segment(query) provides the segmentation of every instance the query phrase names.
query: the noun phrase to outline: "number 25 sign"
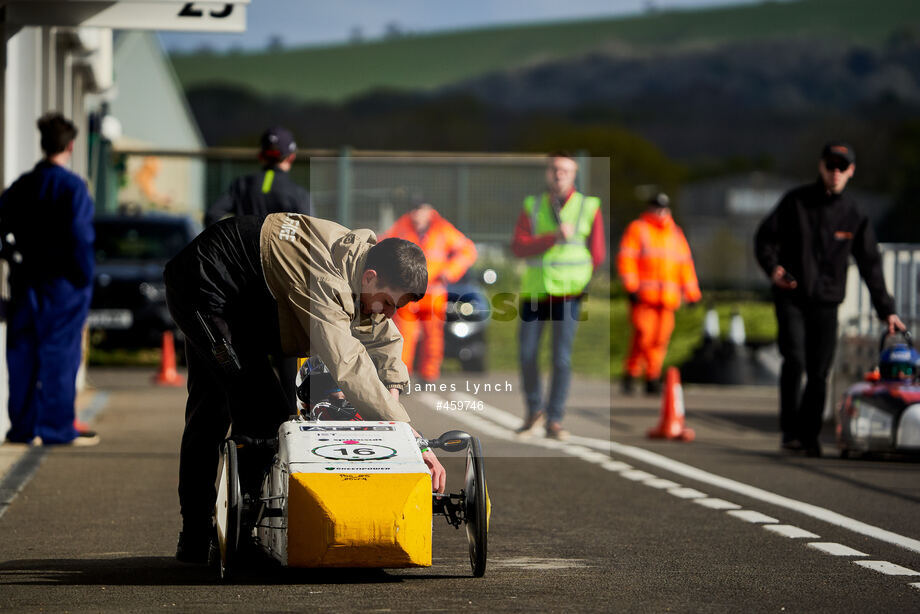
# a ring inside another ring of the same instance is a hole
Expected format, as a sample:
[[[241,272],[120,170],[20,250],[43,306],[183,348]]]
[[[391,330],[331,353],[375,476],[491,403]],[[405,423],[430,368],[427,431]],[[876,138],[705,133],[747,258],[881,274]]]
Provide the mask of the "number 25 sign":
[[[204,17],[204,8],[196,6],[196,2],[186,2],[178,14],[179,17]],[[226,18],[232,14],[234,6],[232,3],[227,3],[219,10],[209,10],[208,13],[210,17],[222,19]]]

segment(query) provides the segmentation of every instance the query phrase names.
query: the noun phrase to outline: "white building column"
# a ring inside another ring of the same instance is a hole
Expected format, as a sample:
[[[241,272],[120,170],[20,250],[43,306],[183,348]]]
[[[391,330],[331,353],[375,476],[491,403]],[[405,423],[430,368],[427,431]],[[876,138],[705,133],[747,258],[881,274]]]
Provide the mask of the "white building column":
[[[7,187],[20,175],[30,169],[41,158],[40,139],[35,122],[42,112],[42,82],[34,76],[42,74],[42,38],[41,29],[36,27],[23,27],[7,41],[6,48],[7,62],[4,76],[3,139],[3,188]]]

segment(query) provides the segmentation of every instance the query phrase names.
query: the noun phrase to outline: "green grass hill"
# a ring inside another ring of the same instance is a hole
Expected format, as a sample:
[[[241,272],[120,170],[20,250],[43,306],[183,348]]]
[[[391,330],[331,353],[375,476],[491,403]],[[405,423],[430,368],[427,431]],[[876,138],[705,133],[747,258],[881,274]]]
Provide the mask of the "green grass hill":
[[[800,0],[792,1],[767,1],[760,4],[689,10],[660,11],[632,17],[562,22],[433,33],[372,42],[294,49],[271,52],[205,53],[178,54],[171,57],[184,88],[190,89],[221,84],[241,87],[263,96],[285,96],[298,100],[341,101],[375,88],[428,90],[487,73],[510,69],[599,50],[642,52],[665,48],[695,47],[735,41],[790,37],[830,38],[873,46],[885,43],[895,33],[916,36],[920,30],[920,3],[916,0]]]

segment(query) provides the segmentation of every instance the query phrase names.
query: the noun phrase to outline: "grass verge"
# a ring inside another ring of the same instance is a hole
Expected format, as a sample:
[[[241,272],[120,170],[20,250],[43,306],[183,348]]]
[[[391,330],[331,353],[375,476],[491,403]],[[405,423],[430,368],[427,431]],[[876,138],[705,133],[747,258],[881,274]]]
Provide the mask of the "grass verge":
[[[608,299],[592,295],[584,306],[586,319],[580,323],[573,349],[572,364],[573,372],[582,376],[615,378],[620,376],[631,336],[628,313],[628,302],[623,298]],[[720,330],[726,335],[732,314],[737,311],[744,319],[748,340],[771,341],[776,336],[776,324],[771,303],[758,301],[723,302],[714,306],[720,318]],[[665,363],[666,366],[678,366],[687,360],[701,341],[705,309],[701,307],[682,308],[677,312],[675,326]],[[489,368],[498,371],[518,371],[518,319],[508,322],[492,321],[488,333]],[[550,366],[551,336],[546,329],[541,342],[540,356],[541,366]]]

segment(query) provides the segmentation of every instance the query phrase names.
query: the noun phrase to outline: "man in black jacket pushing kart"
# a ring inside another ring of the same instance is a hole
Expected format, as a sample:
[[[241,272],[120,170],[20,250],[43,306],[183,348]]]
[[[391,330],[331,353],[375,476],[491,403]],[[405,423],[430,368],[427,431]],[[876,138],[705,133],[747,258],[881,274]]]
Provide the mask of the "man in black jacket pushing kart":
[[[837,310],[845,295],[848,259],[852,255],[869,290],[873,305],[880,319],[886,322],[889,332],[905,329],[904,325],[894,311],[894,301],[886,289],[877,242],[868,219],[844,190],[855,171],[855,155],[848,143],[830,142],[823,149],[818,167],[819,179],[788,192],[773,211],[762,221],[754,237],[757,261],[771,280],[778,326],[778,346],[783,359],[780,377],[780,422],[783,450],[804,450],[808,456],[821,456],[818,440],[826,397],[826,381],[831,366],[837,339]],[[803,371],[808,379],[803,393],[801,379]]]

